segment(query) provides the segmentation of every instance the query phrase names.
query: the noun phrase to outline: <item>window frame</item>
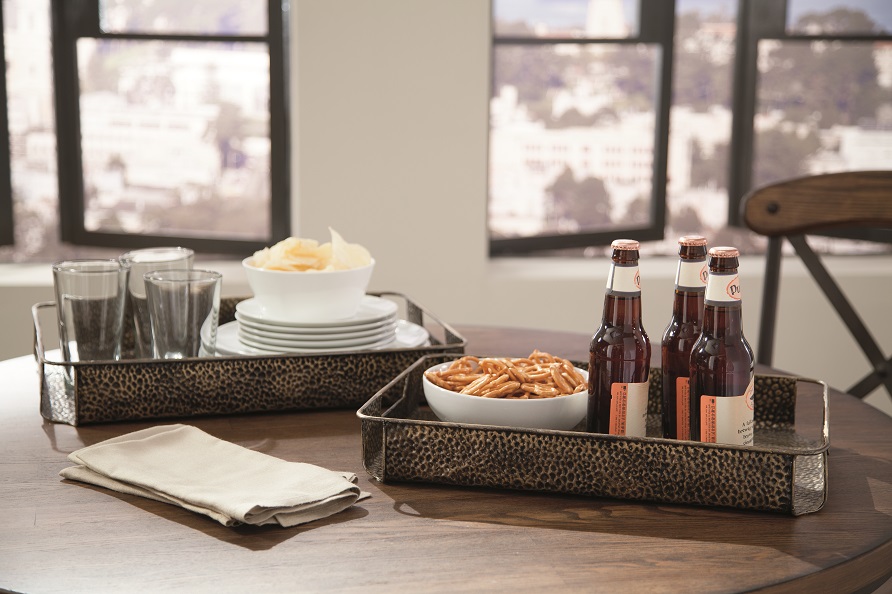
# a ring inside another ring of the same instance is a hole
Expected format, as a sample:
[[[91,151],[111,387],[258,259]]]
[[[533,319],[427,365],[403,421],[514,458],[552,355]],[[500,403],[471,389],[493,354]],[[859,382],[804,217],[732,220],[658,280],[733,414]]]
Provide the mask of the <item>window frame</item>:
[[[4,107],[0,112],[0,162],[0,246],[14,245],[14,213],[12,196],[10,139],[8,117],[8,102],[6,76],[5,33],[2,2],[0,2],[0,61],[3,65],[2,77],[0,77],[0,100]]]
[[[646,44],[659,48],[659,65],[656,70],[655,134],[650,212],[650,223],[646,226],[624,227],[616,226],[607,231],[595,231],[567,234],[550,234],[525,237],[488,239],[490,257],[530,254],[534,252],[607,245],[618,236],[644,241],[663,239],[665,234],[669,127],[669,119],[672,95],[676,0],[638,0],[638,35],[621,38],[540,38],[532,36],[497,36],[495,29],[495,13],[491,19],[490,79],[490,101],[495,91],[495,52],[499,46],[543,46],[568,44],[581,45],[595,45],[599,44],[626,45]],[[490,137],[492,130],[490,123],[487,136],[487,203],[489,199],[489,186],[491,155]],[[494,12],[494,2],[490,8]]]
[[[728,170],[728,189],[729,197],[728,226],[744,226],[742,213],[743,199],[753,188],[753,172],[755,141],[755,119],[760,76],[757,63],[759,42],[767,40],[788,41],[834,41],[851,42],[892,41],[892,34],[844,33],[834,34],[828,33],[812,34],[787,32],[789,0],[738,0],[738,27],[736,40],[732,98],[732,132],[730,144]],[[861,229],[849,231],[829,232],[822,234],[834,237],[892,243],[892,230]]]
[[[290,180],[289,171],[287,50],[288,42],[286,31],[288,4],[279,0],[267,0],[268,19],[266,35],[176,34],[150,33],[112,33],[102,31],[100,21],[100,0],[51,0],[52,55],[55,96],[60,226],[60,236],[63,241],[84,246],[128,248],[152,247],[161,244],[176,244],[206,253],[237,254],[258,250],[290,235]],[[270,200],[270,232],[268,237],[255,240],[237,240],[192,236],[132,234],[89,231],[85,228],[83,163],[80,136],[80,101],[77,41],[82,38],[116,40],[212,42],[251,42],[267,44],[270,64],[269,76]]]

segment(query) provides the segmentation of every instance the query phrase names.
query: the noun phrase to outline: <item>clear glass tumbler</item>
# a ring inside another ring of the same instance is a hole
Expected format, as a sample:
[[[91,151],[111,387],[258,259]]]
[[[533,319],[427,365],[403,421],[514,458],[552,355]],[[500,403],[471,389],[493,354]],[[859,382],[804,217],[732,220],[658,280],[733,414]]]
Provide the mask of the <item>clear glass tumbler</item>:
[[[148,272],[144,276],[155,359],[179,359],[191,357],[215,355],[217,329],[219,320],[220,298],[222,274],[214,271],[191,269],[180,269]]]
[[[121,358],[121,342],[124,310],[129,270],[126,265],[117,260],[84,259],[58,262],[52,266],[59,324],[60,340],[64,361],[107,360],[117,360]]]
[[[119,256],[119,260],[130,267],[129,295],[129,305],[132,312],[134,347],[133,355],[138,358],[150,358],[154,356],[144,277],[146,273],[160,270],[189,269],[193,267],[194,252],[190,249],[181,247],[156,247],[130,251]]]

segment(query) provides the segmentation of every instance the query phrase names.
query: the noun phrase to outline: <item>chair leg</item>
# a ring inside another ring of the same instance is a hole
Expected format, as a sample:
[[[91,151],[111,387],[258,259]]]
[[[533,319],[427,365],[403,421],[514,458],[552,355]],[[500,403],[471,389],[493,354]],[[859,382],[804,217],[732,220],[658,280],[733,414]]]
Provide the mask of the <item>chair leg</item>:
[[[883,366],[875,368],[875,370],[858,382],[846,390],[846,392],[855,396],[863,399],[883,384],[886,389],[891,400],[892,398],[892,359],[888,359]]]
[[[769,237],[766,255],[766,265],[765,269],[759,335],[757,349],[757,362],[768,366],[772,365],[774,340],[778,303],[779,282],[781,267],[781,250],[783,237]]]
[[[892,396],[892,376],[889,372],[889,361],[864,323],[817,255],[807,243],[803,235],[788,237],[789,241],[849,330],[874,369],[870,375],[846,391],[861,398],[883,383]]]

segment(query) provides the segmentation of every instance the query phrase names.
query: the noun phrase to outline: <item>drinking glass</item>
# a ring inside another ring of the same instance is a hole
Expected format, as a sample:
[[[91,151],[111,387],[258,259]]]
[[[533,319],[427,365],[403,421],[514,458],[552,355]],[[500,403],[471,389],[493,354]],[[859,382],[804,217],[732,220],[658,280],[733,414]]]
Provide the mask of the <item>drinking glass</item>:
[[[52,266],[59,324],[60,340],[64,361],[107,360],[117,360],[121,358],[121,341],[129,268],[118,260],[84,259],[57,262]]]
[[[118,257],[120,261],[127,264],[130,269],[129,292],[129,303],[132,313],[134,340],[134,355],[139,358],[152,358],[154,354],[152,342],[152,334],[148,310],[144,274],[158,270],[191,269],[193,265],[194,253],[191,249],[180,247],[155,247],[130,251]]]
[[[154,353],[154,358],[169,359],[179,359],[188,357],[211,356],[215,355],[217,329],[219,317],[221,282],[222,275],[214,271],[191,269],[176,269],[148,272],[144,276]]]

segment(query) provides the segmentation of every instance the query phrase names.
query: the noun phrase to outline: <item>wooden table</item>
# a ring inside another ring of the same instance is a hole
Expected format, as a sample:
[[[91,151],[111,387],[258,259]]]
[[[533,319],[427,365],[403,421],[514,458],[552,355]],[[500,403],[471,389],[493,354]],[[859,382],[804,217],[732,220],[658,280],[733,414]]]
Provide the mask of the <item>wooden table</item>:
[[[61,480],[57,472],[68,465],[66,454],[83,446],[165,421],[73,427],[45,422],[38,413],[38,379],[33,361],[25,357],[0,363],[0,587],[18,592],[127,592],[146,591],[235,592],[602,591],[617,592],[870,591],[892,576],[892,419],[846,394],[832,393],[829,497],[825,509],[802,517],[554,495],[413,484],[380,484],[369,478],[361,464],[359,422],[353,410],[190,419],[186,421],[218,437],[286,459],[357,472],[371,498],[336,516],[296,528],[252,527],[226,528],[207,518],[170,505]],[[524,355],[535,347],[569,358],[586,358],[588,338],[583,334],[462,327],[470,353]]]

